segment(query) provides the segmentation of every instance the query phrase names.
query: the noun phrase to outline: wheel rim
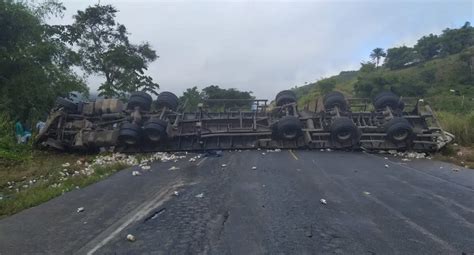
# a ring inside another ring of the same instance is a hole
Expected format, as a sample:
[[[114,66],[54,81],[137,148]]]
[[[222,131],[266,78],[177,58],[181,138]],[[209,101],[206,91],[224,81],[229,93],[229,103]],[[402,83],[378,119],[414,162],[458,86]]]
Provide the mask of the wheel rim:
[[[405,129],[398,129],[400,130],[395,130],[397,131],[393,133],[393,139],[395,139],[397,141],[401,141],[406,140],[409,135],[409,131]]]
[[[351,130],[343,130],[339,132],[338,132],[336,136],[337,136],[337,139],[343,141],[347,140],[351,138],[352,134],[350,131]]]
[[[156,142],[160,140],[161,138],[161,132],[159,130],[149,129],[150,130],[146,130],[147,136],[151,141],[155,141]]]
[[[127,136],[129,135],[125,136],[122,136],[121,138],[122,142],[128,145],[133,145],[137,143],[137,139],[135,137],[131,136]]]
[[[294,139],[297,135],[298,131],[297,133],[297,130],[293,129],[288,129],[290,130],[286,130],[283,132],[283,136],[287,139]]]

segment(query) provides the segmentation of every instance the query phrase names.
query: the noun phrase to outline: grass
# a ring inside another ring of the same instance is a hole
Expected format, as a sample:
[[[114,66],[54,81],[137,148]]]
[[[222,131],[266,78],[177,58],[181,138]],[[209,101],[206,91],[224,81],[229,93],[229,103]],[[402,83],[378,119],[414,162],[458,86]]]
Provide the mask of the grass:
[[[447,131],[455,135],[456,136],[455,141],[457,143],[464,146],[472,146],[474,143],[474,111],[467,114],[457,114],[444,111],[438,111],[437,114],[438,119],[440,122],[442,127]]]
[[[0,218],[14,214],[27,208],[35,206],[74,189],[81,188],[103,179],[113,173],[130,166],[121,162],[94,167],[94,171],[91,175],[80,174],[85,167],[84,162],[91,162],[94,157],[90,155],[61,154],[50,152],[32,151],[30,156],[12,164],[11,159],[6,163],[0,161]],[[62,165],[67,163],[71,164],[67,168]],[[77,164],[78,161],[82,163]]]

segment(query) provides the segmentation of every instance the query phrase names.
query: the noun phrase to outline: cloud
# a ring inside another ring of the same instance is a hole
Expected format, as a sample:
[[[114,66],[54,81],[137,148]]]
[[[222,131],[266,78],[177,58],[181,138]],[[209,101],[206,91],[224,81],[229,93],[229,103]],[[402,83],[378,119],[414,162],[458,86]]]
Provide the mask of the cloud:
[[[360,62],[368,59],[369,52],[376,47],[390,47],[403,44],[412,45],[420,36],[431,33],[440,33],[445,27],[459,27],[466,21],[472,20],[472,1],[447,2],[431,1],[384,2],[374,1],[230,1],[223,2],[193,1],[162,2],[150,1],[110,1],[102,0],[101,4],[113,4],[120,12],[117,16],[118,22],[127,26],[132,42],[148,41],[157,51],[160,58],[150,65],[148,72],[161,86],[161,90],[168,90],[180,94],[188,87],[197,86],[201,88],[213,84],[227,88],[231,87],[254,92],[257,97],[272,99],[278,91],[331,75],[336,74],[343,70],[358,68]],[[97,1],[65,1],[67,11],[64,20],[55,22],[71,23],[71,16],[78,9],[83,9],[89,4],[95,4]],[[93,78],[91,84],[92,89],[97,88],[101,79]]]

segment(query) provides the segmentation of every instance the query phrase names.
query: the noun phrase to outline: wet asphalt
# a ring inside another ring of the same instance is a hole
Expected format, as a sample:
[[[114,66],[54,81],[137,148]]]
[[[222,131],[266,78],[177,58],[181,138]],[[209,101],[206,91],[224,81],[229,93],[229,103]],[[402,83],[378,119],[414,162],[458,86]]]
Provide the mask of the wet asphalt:
[[[474,254],[474,170],[452,171],[453,165],[426,159],[413,159],[409,163],[390,156],[360,152],[324,151],[293,151],[269,152],[262,150],[248,151],[225,151],[221,157],[209,157],[190,162],[188,157],[177,162],[153,163],[152,169],[139,176],[132,176],[133,168],[122,171],[98,183],[79,190],[75,190],[41,205],[0,220],[0,254],[239,254]],[[137,239],[132,243],[125,238],[130,233]],[[85,212],[77,213],[77,207],[85,207]],[[173,166],[180,169],[169,170]]]

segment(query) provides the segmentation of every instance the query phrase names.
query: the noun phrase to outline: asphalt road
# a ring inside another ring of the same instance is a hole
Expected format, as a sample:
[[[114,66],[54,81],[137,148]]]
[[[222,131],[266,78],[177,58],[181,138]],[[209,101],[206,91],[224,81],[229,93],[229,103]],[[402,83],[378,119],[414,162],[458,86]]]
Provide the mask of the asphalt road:
[[[185,159],[178,162],[154,163],[151,170],[133,177],[130,169],[122,171],[103,181],[80,190],[75,190],[53,200],[0,221],[0,254],[38,253],[53,254],[260,254],[474,254],[474,170],[462,169],[456,173],[450,164],[423,159],[403,162],[396,158],[357,152],[284,151],[263,153],[259,151],[225,152],[222,157],[211,157],[191,162]],[[137,241],[129,242],[126,238],[127,234],[133,234]],[[86,207],[83,213],[76,212],[77,207]],[[168,170],[172,166],[180,168],[172,171]],[[319,199],[325,199],[328,204],[322,204]]]

